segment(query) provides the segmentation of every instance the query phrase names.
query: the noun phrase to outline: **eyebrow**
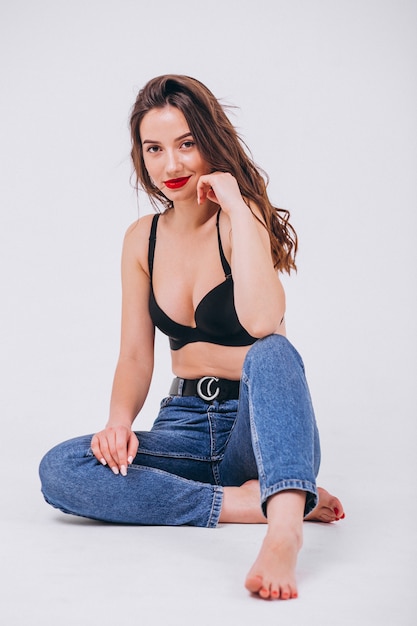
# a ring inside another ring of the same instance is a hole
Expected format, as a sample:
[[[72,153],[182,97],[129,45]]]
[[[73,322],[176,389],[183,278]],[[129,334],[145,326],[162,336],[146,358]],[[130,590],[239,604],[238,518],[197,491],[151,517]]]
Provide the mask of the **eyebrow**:
[[[188,132],[176,138],[175,139],[174,141],[176,142],[181,140],[187,137],[192,136],[192,132]],[[141,143],[144,144],[149,143],[154,144],[158,144],[161,142],[152,140],[146,139]]]

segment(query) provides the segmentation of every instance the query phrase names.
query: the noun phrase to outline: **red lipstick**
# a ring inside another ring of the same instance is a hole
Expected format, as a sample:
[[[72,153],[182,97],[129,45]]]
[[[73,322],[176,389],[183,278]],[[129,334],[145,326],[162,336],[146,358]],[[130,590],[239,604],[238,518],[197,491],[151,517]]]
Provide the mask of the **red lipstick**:
[[[184,186],[188,181],[191,177],[192,176],[187,176],[189,177],[184,177],[173,179],[171,179],[163,182],[168,189],[178,189]]]

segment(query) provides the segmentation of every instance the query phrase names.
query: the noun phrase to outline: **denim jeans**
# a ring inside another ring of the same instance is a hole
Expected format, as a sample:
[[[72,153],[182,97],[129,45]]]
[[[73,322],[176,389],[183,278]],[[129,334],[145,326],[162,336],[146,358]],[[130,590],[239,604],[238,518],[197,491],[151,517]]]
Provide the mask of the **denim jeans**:
[[[307,492],[305,514],[309,513],[317,503],[316,479],[320,461],[319,436],[301,357],[287,339],[280,335],[271,335],[257,341],[249,350],[243,366],[239,400],[205,401],[198,397],[168,396],[162,400],[159,414],[151,430],[136,433],[139,440],[139,450],[125,477],[117,475],[97,461],[90,448],[91,435],[72,439],[55,447],[45,455],[40,466],[42,489],[46,501],[64,512],[110,522],[144,525],[187,525],[215,527],[218,523],[225,486],[239,486],[249,479],[259,478],[261,493],[260,505],[266,516],[266,502],[269,497],[283,490],[295,489]]]

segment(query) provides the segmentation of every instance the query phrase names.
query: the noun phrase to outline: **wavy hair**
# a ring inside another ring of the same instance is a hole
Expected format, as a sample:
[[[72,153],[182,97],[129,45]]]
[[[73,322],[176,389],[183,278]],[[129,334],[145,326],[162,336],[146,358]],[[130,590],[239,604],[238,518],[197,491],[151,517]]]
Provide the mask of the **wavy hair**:
[[[289,211],[275,207],[270,202],[267,192],[268,177],[254,162],[248,154],[249,150],[228,118],[221,104],[206,86],[196,79],[182,75],[163,75],[150,80],[139,92],[131,113],[130,123],[132,146],[131,155],[136,176],[136,188],[141,187],[148,195],[155,209],[159,210],[160,203],[165,209],[173,207],[172,203],[153,183],[144,164],[142,145],[140,135],[140,125],[146,113],[155,108],[162,108],[168,105],[178,108],[184,115],[196,145],[211,171],[228,172],[236,178],[242,195],[249,207],[251,202],[259,209],[270,238],[272,256],[275,268],[280,271],[296,270],[295,257],[297,250],[297,235],[289,220],[290,215]]]

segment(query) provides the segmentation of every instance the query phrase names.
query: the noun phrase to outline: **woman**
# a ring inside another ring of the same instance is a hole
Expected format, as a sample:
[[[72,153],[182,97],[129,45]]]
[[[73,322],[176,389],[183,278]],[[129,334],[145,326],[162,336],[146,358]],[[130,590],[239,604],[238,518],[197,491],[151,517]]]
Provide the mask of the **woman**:
[[[40,470],[43,493],[48,502],[65,512],[107,521],[138,524],[215,526],[219,523],[267,523],[267,533],[257,559],[246,579],[247,589],[263,598],[296,598],[295,566],[302,539],[302,519],[331,522],[345,517],[340,501],[315,485],[320,458],[318,434],[301,358],[285,337],[285,295],[277,272],[295,269],[296,236],[288,221],[288,213],[274,208],[269,201],[262,176],[249,157],[218,101],[202,83],[186,76],[169,75],[152,79],[139,93],[131,116],[132,156],[138,184],[147,191],[152,202],[163,206],[164,212],[142,217],[126,232],[122,258],[122,282],[123,290],[121,348],[113,385],[109,420],[101,433],[68,441],[51,450],[43,459]],[[175,379],[150,432],[134,432],[131,427],[146,399],[153,371],[155,325],[169,336]]]

